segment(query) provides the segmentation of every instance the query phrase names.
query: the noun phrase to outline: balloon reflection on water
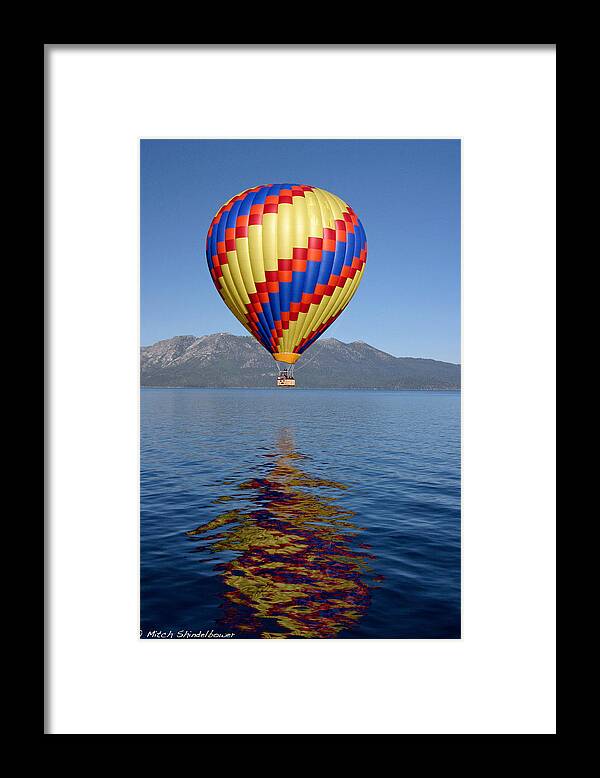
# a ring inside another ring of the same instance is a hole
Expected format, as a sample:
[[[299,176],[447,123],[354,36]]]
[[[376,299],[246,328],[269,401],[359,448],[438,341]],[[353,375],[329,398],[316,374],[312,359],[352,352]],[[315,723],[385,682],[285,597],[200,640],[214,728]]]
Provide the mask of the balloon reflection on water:
[[[353,540],[362,530],[351,520],[355,513],[336,504],[336,493],[347,488],[344,484],[311,476],[301,469],[301,461],[307,458],[295,451],[292,435],[285,429],[279,438],[273,464],[265,476],[239,484],[237,489],[250,504],[250,510],[231,509],[186,534],[196,540],[209,534],[199,551],[236,552],[234,557],[217,565],[226,587],[223,622],[240,637],[257,635],[263,638],[330,638],[352,627],[365,613],[370,603],[368,553]],[[227,502],[233,498],[225,494],[218,502]]]

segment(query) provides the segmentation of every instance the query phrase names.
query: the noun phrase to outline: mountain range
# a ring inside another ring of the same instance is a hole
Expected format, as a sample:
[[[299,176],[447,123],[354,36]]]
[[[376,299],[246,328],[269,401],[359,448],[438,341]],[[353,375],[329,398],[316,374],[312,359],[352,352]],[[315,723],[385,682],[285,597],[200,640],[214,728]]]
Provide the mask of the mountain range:
[[[271,356],[250,336],[236,336],[226,332],[202,336],[178,336],[141,347],[141,385],[152,387],[274,387],[277,366]],[[315,342],[297,364],[294,371],[297,386],[308,388],[366,388],[396,390],[460,390],[460,365],[436,360],[407,357],[395,357],[360,341],[345,343],[334,338],[322,338]]]

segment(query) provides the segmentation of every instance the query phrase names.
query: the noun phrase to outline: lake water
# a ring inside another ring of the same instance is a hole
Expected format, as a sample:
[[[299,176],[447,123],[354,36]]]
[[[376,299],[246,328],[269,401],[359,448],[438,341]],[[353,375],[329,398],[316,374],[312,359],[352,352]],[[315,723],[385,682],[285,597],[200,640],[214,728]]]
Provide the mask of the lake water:
[[[263,390],[143,389],[141,396],[141,637],[231,635],[238,638],[460,638],[460,393],[281,389]]]

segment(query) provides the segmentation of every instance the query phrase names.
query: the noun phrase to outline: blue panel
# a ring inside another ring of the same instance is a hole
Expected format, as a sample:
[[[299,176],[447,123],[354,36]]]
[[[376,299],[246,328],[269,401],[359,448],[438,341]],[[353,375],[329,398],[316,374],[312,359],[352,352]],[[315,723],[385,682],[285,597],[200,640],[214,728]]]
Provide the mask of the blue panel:
[[[318,284],[326,284],[331,274],[335,252],[329,251],[323,251],[318,279]]]
[[[358,224],[358,228],[360,239],[360,248],[359,253],[360,255],[360,250],[364,249],[366,245],[366,234],[363,226],[361,222],[359,220]]]
[[[225,239],[225,233],[227,217],[227,213],[223,213],[219,221],[217,231],[217,241],[222,243]],[[213,232],[214,234],[214,229]]]
[[[348,266],[352,264],[352,261],[354,257],[354,253],[355,239],[353,234],[347,232],[347,240],[344,264]]]
[[[292,282],[279,282],[279,295],[280,305],[281,311],[289,312],[290,308],[290,304],[292,291]]]
[[[355,238],[354,257],[360,257],[360,253],[364,246],[364,231],[360,222],[355,228]]]
[[[269,186],[264,186],[254,194],[254,200],[253,204],[264,204],[267,196],[269,192]]]
[[[292,279],[291,286],[292,284],[291,302],[300,303],[302,295],[305,290],[305,285],[308,267],[307,263],[307,271],[292,271]]]
[[[249,215],[251,206],[254,204],[254,198],[256,193],[252,192],[248,192],[244,199],[240,201],[240,205],[238,213],[239,216]]]
[[[241,201],[237,201],[232,204],[231,208],[227,217],[226,224],[226,228],[234,228],[237,218],[239,210],[241,205]]]
[[[345,259],[346,243],[342,241],[336,241],[336,246],[334,259],[332,271],[333,274],[339,276]]]
[[[217,232],[216,227],[214,227],[211,234],[210,238],[208,238],[207,255],[207,259],[210,269],[212,266],[212,256],[216,255],[217,253],[216,247],[217,243]]]
[[[318,280],[321,263],[312,260],[307,262],[307,267],[305,277],[303,293],[313,294]]]
[[[270,330],[268,326],[265,318],[264,313],[257,314],[258,319],[258,323],[257,325],[265,343],[267,344],[267,347],[270,347],[270,343],[269,343],[271,335]]]
[[[274,322],[271,309],[269,304],[265,303],[261,303],[263,309],[263,313],[258,315],[259,317],[264,316],[267,324],[267,329],[269,332],[269,338],[271,335],[270,330],[274,328]]]
[[[281,311],[280,304],[279,293],[275,293],[269,292],[269,297],[271,312],[272,316],[275,321],[281,320]]]

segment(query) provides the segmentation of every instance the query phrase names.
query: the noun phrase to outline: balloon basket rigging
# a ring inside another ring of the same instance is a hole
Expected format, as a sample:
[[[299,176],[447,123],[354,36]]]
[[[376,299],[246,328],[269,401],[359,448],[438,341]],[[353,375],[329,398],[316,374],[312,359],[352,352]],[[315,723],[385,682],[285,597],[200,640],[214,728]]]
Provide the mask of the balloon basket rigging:
[[[293,373],[293,365],[289,365],[284,368],[279,368],[277,377],[276,382],[277,387],[295,387],[296,382]]]

